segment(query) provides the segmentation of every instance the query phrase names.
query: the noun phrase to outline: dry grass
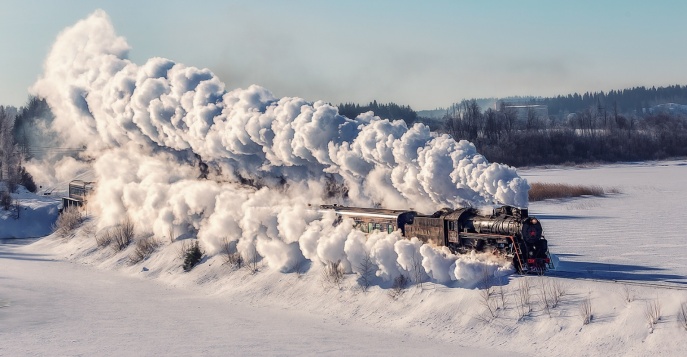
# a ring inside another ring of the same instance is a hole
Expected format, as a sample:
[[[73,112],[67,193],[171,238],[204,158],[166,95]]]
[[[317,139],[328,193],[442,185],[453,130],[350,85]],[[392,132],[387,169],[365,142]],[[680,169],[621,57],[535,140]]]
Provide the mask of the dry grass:
[[[588,296],[585,300],[583,300],[579,307],[579,311],[581,318],[582,316],[583,324],[587,325],[591,323],[593,318],[593,313],[591,300]]]
[[[645,309],[645,318],[649,326],[650,332],[653,332],[654,326],[658,323],[661,318],[661,314],[662,308],[661,303],[657,299],[652,301],[647,302]]]
[[[322,270],[322,275],[323,285],[326,287],[330,287],[334,286],[340,289],[341,284],[344,278],[344,270],[343,266],[340,261],[335,262],[331,261],[328,261]]]
[[[687,302],[682,302],[679,308],[677,316],[677,320],[680,327],[687,331]]]
[[[152,237],[140,237],[136,242],[134,251],[129,257],[131,264],[135,264],[140,262],[144,260],[150,256],[155,250],[159,245],[158,241]]]
[[[389,296],[394,299],[398,298],[403,294],[410,284],[410,279],[405,275],[402,274],[394,279],[392,286],[389,292]]]
[[[54,225],[54,229],[58,236],[65,238],[69,236],[75,229],[79,227],[83,221],[82,216],[80,212],[77,208],[73,207],[68,207],[59,215],[57,220]]]
[[[112,235],[111,246],[115,251],[121,251],[125,249],[134,239],[135,233],[135,227],[133,222],[127,217],[123,222],[116,226]]]
[[[230,241],[225,237],[220,248],[220,254],[224,257],[225,263],[229,265],[233,269],[240,269],[244,265],[244,261],[242,256],[237,250],[237,241]]]
[[[595,185],[574,185],[547,183],[531,183],[529,193],[529,201],[539,201],[549,199],[554,199],[578,197],[587,195],[588,196],[595,196],[599,197],[603,196],[607,193],[601,186]],[[608,193],[619,193],[620,191],[616,188],[611,188]]]

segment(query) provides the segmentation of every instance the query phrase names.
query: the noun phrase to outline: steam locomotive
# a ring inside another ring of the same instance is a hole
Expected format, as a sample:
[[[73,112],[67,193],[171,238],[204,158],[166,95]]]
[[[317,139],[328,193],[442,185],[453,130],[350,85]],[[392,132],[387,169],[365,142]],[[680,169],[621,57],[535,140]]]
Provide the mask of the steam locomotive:
[[[333,210],[340,219],[347,217],[353,220],[356,228],[365,233],[378,231],[390,233],[399,229],[406,238],[416,237],[423,242],[437,246],[445,246],[455,254],[463,254],[470,251],[489,252],[511,259],[516,270],[520,273],[531,273],[542,274],[552,267],[547,241],[544,237],[541,224],[537,218],[528,216],[528,210],[509,206],[498,207],[490,214],[483,214],[473,208],[462,208],[454,210],[445,208],[430,215],[423,215],[413,211],[350,207],[335,205],[322,205],[319,210],[324,211]]]

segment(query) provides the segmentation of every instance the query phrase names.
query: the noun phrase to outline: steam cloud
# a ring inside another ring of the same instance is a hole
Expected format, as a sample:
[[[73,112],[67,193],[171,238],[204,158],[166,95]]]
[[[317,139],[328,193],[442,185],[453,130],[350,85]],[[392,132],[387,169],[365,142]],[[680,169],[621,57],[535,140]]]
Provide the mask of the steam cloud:
[[[177,235],[197,236],[210,254],[217,251],[224,240],[234,241],[245,257],[256,251],[273,268],[287,271],[303,257],[317,262],[341,261],[347,271],[354,272],[367,255],[373,260],[379,277],[389,279],[411,270],[419,261],[426,275],[440,282],[470,278],[475,265],[499,267],[474,256],[462,257],[401,237],[399,233],[366,235],[353,229],[350,223],[333,226],[334,214],[319,215],[307,204],[333,203],[325,198],[333,187],[346,187],[348,196],[336,198],[344,204],[418,210],[430,213],[441,207],[486,206],[500,203],[526,208],[528,185],[512,167],[487,162],[470,142],[436,134],[420,123],[408,128],[404,122],[381,119],[370,112],[351,119],[338,114],[337,108],[320,101],[312,103],[300,98],[275,98],[267,89],[254,85],[246,89],[225,90],[225,85],[209,70],[186,66],[163,58],[153,58],[140,66],[127,59],[129,47],[124,38],[117,36],[105,12],[98,11],[61,33],[46,60],[43,75],[33,87],[34,93],[47,99],[55,115],[52,127],[64,145],[87,148],[78,162],[88,161],[97,178],[97,188],[91,203],[98,215],[101,228],[117,223],[127,215],[157,236],[166,236],[172,228]],[[72,160],[62,160],[72,168],[80,166]],[[56,168],[49,172],[73,172]]]

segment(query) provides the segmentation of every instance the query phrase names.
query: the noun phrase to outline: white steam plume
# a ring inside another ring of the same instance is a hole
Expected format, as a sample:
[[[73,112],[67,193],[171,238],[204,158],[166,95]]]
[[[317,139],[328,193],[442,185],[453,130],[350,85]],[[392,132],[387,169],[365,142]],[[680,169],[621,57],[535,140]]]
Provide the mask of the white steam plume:
[[[385,207],[432,212],[438,208],[500,204],[526,207],[528,185],[512,167],[487,162],[470,142],[436,134],[420,123],[408,128],[403,121],[388,121],[367,113],[351,119],[338,114],[337,108],[320,101],[312,103],[300,98],[276,98],[267,90],[258,86],[227,91],[224,84],[209,70],[186,66],[167,59],[153,58],[140,66],[127,59],[129,47],[124,38],[117,36],[105,12],[99,11],[61,32],[45,63],[44,74],[32,88],[36,95],[46,98],[56,116],[51,126],[66,146],[87,148],[83,156],[92,158],[98,186],[93,200],[102,227],[118,222],[127,215],[155,234],[164,237],[172,227],[178,235],[197,235],[209,252],[216,252],[224,238],[234,242],[245,253],[255,248],[271,267],[286,271],[304,257],[315,261],[341,261],[350,272],[365,253],[370,255],[378,268],[378,275],[387,279],[409,271],[410,256],[420,254],[425,272],[437,281],[457,280],[456,273],[448,272],[456,258],[403,239],[398,233],[364,236],[348,223],[332,226],[334,216],[320,217],[306,205],[322,203],[332,185],[347,188],[346,204],[365,206],[379,204]]]

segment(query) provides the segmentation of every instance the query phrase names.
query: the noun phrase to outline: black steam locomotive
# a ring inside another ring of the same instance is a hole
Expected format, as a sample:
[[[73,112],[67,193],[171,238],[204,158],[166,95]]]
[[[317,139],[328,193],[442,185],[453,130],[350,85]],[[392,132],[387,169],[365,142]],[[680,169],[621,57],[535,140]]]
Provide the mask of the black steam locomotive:
[[[546,240],[542,234],[542,226],[538,219],[528,216],[528,210],[505,206],[495,209],[492,214],[484,215],[474,208],[463,208],[455,210],[443,209],[431,215],[423,215],[413,211],[348,207],[333,205],[322,205],[320,210],[334,210],[339,217],[347,217],[353,220],[356,228],[366,233],[378,231],[391,233],[399,228],[405,238],[416,237],[425,243],[448,247],[454,254],[463,254],[469,251],[490,252],[511,259],[516,270],[520,273],[544,273],[547,269],[552,267]]]

